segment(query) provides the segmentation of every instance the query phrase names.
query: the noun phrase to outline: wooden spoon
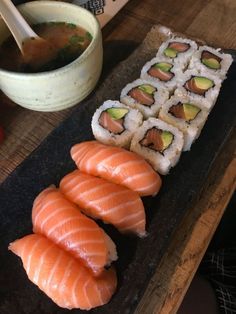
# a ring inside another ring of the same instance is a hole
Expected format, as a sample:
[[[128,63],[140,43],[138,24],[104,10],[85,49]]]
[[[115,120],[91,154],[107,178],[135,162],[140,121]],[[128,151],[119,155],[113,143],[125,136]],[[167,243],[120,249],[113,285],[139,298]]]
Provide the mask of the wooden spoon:
[[[45,64],[49,62],[55,58],[57,54],[56,48],[48,41],[38,36],[32,29],[11,1],[12,0],[0,0],[0,13],[16,41],[17,44],[23,56],[25,64],[29,65],[32,69],[36,69]]]

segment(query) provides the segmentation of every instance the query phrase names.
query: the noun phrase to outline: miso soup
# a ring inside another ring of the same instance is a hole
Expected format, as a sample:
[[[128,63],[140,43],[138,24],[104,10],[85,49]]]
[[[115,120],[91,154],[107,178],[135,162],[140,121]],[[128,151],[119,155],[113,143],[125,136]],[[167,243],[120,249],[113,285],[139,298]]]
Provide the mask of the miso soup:
[[[51,42],[51,43],[56,49],[56,57],[45,64],[36,70],[31,66],[25,64],[23,57],[13,37],[9,37],[6,41],[4,41],[0,48],[0,68],[11,71],[27,73],[48,71],[57,69],[66,65],[73,61],[84,52],[91,42],[93,36],[83,28],[71,23],[59,22],[49,22],[35,25],[32,27],[39,36]]]

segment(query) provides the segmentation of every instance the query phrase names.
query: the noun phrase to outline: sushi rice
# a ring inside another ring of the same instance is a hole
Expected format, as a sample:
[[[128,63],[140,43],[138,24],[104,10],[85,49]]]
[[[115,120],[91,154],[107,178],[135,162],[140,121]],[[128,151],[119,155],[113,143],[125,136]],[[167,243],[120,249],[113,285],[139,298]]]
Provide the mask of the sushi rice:
[[[169,99],[161,109],[159,113],[159,119],[160,119],[176,127],[183,132],[184,136],[184,144],[183,151],[187,151],[190,150],[192,143],[198,138],[210,112],[201,104],[203,102],[195,101],[194,97],[190,96],[172,96],[170,100]],[[176,117],[169,111],[171,107],[176,105],[180,103],[181,104],[189,104],[195,106],[195,109],[201,110],[196,114],[196,117],[189,121],[185,119]]]
[[[130,143],[131,139],[139,126],[143,123],[143,117],[140,111],[131,108],[119,102],[120,101],[107,100],[97,109],[93,116],[91,125],[93,133],[96,139],[101,142],[105,144],[117,146],[122,147],[129,148]],[[117,134],[114,133],[105,128],[99,123],[99,119],[102,113],[112,108],[124,109],[128,110],[123,119],[123,130],[121,133]]]
[[[157,115],[161,107],[169,98],[169,93],[167,89],[163,88],[163,86],[157,82],[151,82],[147,80],[138,79],[128,84],[122,89],[120,99],[121,102],[132,108],[136,108],[136,109],[140,110],[144,117],[145,118],[153,117]],[[141,104],[141,103],[129,95],[129,93],[132,89],[137,88],[142,85],[150,85],[156,89],[156,90],[153,94],[154,102],[151,106]]]
[[[156,171],[164,175],[168,173],[171,167],[175,166],[179,159],[183,148],[184,143],[184,139],[183,134],[179,129],[159,119],[153,118],[149,118],[148,120],[144,121],[143,125],[138,128],[131,142],[131,146],[130,150],[140,155],[149,162]],[[161,153],[160,152],[150,148],[142,145],[141,142],[145,137],[148,131],[154,128],[159,130],[164,131],[170,132],[173,136],[173,140],[169,147]]]
[[[194,69],[198,71],[199,73],[203,71],[206,71],[213,75],[214,75],[224,80],[226,78],[226,74],[229,68],[233,61],[232,55],[228,54],[222,53],[221,54],[220,49],[215,49],[211,47],[205,46],[201,46],[193,55],[190,61],[189,68],[190,69]],[[221,59],[220,64],[220,68],[218,69],[214,69],[207,66],[201,61],[202,54],[204,51],[208,52],[212,54]]]

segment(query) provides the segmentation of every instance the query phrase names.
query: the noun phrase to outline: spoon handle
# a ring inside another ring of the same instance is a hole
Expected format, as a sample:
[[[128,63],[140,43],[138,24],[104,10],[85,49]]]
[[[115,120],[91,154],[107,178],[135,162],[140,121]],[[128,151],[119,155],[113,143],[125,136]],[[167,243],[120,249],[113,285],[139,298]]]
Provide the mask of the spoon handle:
[[[15,39],[20,50],[23,51],[22,45],[25,40],[29,38],[36,37],[38,38],[38,35],[36,34],[25,20],[17,9],[11,1],[12,0],[0,0],[0,13],[3,19],[7,25]]]

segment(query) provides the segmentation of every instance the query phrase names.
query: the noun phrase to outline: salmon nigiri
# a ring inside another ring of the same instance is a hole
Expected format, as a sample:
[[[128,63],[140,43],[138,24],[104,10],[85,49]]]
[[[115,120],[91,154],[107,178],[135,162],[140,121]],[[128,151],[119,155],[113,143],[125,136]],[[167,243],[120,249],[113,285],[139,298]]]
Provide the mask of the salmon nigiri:
[[[145,233],[145,224],[146,220],[144,207],[142,201],[137,192],[135,192],[120,185],[115,184],[101,178],[96,177],[83,173],[78,170],[76,170],[64,177],[60,183],[60,188],[63,194],[71,201],[77,204],[85,214],[94,218],[101,219],[107,223],[113,224],[120,232],[127,233],[134,233],[144,237]]]
[[[70,252],[75,257],[80,259],[84,265],[90,268],[94,275],[99,275],[103,270],[104,266],[109,265],[112,261],[117,259],[116,250],[115,245],[106,233],[91,219],[81,213],[77,206],[76,206],[68,200],[65,197],[59,190],[54,187],[49,187],[40,193],[36,198],[33,205],[32,215],[33,229],[34,233],[42,234],[57,244],[62,248]]]
[[[41,235],[31,234],[15,241],[9,245],[9,249],[22,259],[23,265],[30,280],[35,284],[59,306],[67,309],[78,308],[87,310],[107,303],[115,291],[117,283],[116,274],[114,269],[106,270],[98,277],[93,277],[89,270],[73,257],[48,239]]]
[[[101,177],[110,181],[127,187],[137,192],[142,196],[153,195],[157,194],[161,186],[161,178],[143,158],[135,153],[131,152],[119,147],[110,146],[102,144],[96,141],[87,141],[74,145],[71,150],[71,155],[77,166],[82,171],[97,176]]]

